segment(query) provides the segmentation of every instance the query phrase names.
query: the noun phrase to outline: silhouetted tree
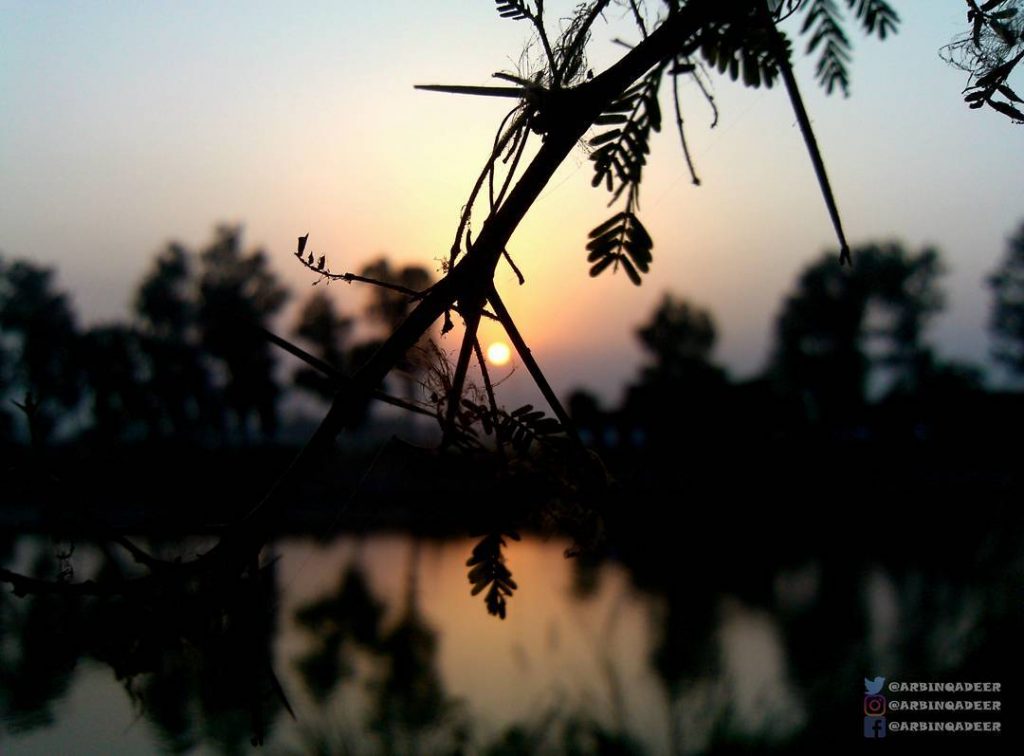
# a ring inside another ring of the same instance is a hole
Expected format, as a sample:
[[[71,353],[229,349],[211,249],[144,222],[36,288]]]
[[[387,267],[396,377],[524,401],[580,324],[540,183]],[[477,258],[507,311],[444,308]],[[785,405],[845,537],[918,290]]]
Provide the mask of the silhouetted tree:
[[[942,270],[937,251],[928,248],[913,256],[896,244],[866,246],[855,251],[853,269],[845,272],[833,257],[826,256],[805,269],[798,280],[798,291],[787,298],[778,321],[773,370],[785,393],[795,392],[799,396],[811,421],[832,425],[850,423],[865,402],[869,368],[873,366],[884,367],[892,373],[894,389],[913,392],[919,384],[921,371],[932,358],[921,337],[928,319],[942,308],[942,297],[935,283]]]
[[[0,599],[0,660],[0,715],[4,722],[4,729],[15,732],[47,727],[55,721],[54,708],[70,687],[83,643],[81,635],[76,632],[83,620],[82,601],[51,595],[32,596],[23,601],[11,601],[11,594],[5,593]],[[34,568],[38,575],[53,575],[54,560],[44,553],[36,556]]]
[[[295,663],[308,690],[319,703],[324,703],[340,683],[351,675],[353,669],[350,659],[354,645],[375,653],[380,650],[384,607],[371,593],[365,573],[359,564],[355,563],[348,569],[337,592],[300,607],[295,614],[296,623],[313,636],[313,648]]]
[[[111,325],[91,328],[82,337],[81,364],[91,400],[93,433],[105,441],[120,441],[141,437],[146,429],[145,420],[152,418],[152,397],[146,384],[147,364],[138,333],[126,326]]]
[[[365,311],[369,317],[382,325],[389,333],[395,330],[408,315],[414,303],[409,296],[399,291],[383,287],[374,287],[370,293],[370,301]],[[400,268],[396,267],[386,258],[381,258],[363,267],[361,272],[362,276],[398,286],[417,292],[425,291],[433,282],[433,277],[427,269],[421,266],[409,265]]]
[[[382,326],[386,334],[392,334],[409,314],[415,303],[410,296],[394,289],[382,287],[373,287],[366,310],[367,317]],[[428,269],[415,265],[408,265],[400,268],[393,266],[387,258],[381,258],[363,267],[361,276],[417,292],[425,291],[433,282],[433,277]],[[422,356],[429,340],[429,335],[425,333],[415,346],[408,350],[396,366],[403,374],[406,396],[413,396],[417,377],[422,372],[424,365]]]
[[[8,408],[3,406],[4,402],[0,402],[0,443],[13,440],[15,433],[15,421],[12,413]],[[8,354],[4,343],[4,339],[0,338],[0,386],[7,386],[10,382],[8,377],[13,370],[13,355]]]
[[[189,251],[177,243],[171,243],[155,260],[151,270],[141,282],[135,297],[135,310],[145,330],[154,336],[184,342],[195,328],[197,304],[192,279],[194,273]]]
[[[696,365],[707,365],[717,335],[710,313],[687,302],[666,294],[655,311],[650,322],[638,329],[637,335],[644,348],[654,359],[654,365],[645,368],[645,374],[663,376],[669,378],[684,375]]]
[[[352,319],[339,313],[330,297],[323,290],[317,290],[307,299],[301,310],[293,334],[312,346],[312,354],[340,371],[348,372],[347,342],[354,323]],[[320,372],[304,365],[295,372],[296,385],[323,399],[331,400],[336,392],[334,384]]]
[[[276,716],[288,703],[272,667],[278,603],[277,586],[272,563],[221,584],[196,583],[183,590],[180,586],[165,586],[167,593],[90,598],[74,631],[86,654],[110,666],[145,719],[155,728],[162,748],[180,753],[206,743],[220,753],[245,753],[251,745],[261,744],[275,724]],[[106,563],[104,571],[115,570],[114,564]]]
[[[990,327],[996,343],[993,355],[1019,378],[1024,376],[1024,223],[1010,240],[1006,253],[999,267],[988,280],[993,292],[993,301],[990,319]]]
[[[195,261],[183,246],[171,243],[156,259],[151,269],[142,280],[136,293],[134,307],[138,321],[142,348],[148,363],[150,400],[152,404],[150,430],[154,435],[194,436],[206,429],[221,429],[223,412],[212,383],[212,377],[199,348],[198,307],[198,293],[195,278]]]
[[[377,685],[371,705],[371,727],[381,732],[385,753],[403,753],[438,752],[439,745],[430,743],[430,735],[440,735],[443,742],[449,734],[437,731],[456,711],[456,705],[446,691],[438,665],[438,633],[428,624],[419,607],[418,580],[420,546],[418,541],[413,541],[407,569],[406,594],[397,622],[381,639],[383,673]],[[447,746],[443,750],[458,752],[458,749]]]
[[[581,389],[576,389],[570,395],[567,402],[567,408],[570,416],[580,433],[582,440],[590,446],[600,442],[606,417],[606,413],[602,409],[598,397],[588,391]]]
[[[78,337],[75,315],[66,294],[54,289],[54,271],[23,260],[16,260],[9,263],[0,258],[0,341],[7,356],[0,393],[5,402],[9,400],[23,401],[29,392],[40,405],[35,415],[34,430],[45,437],[49,435],[59,418],[77,405],[81,395],[81,384],[78,366]]]
[[[720,412],[727,382],[724,371],[709,361],[716,335],[710,312],[666,293],[655,310],[649,322],[637,330],[637,336],[652,362],[643,368],[638,381],[628,387],[623,412],[626,417],[654,434],[654,441],[658,442],[673,438],[692,443],[706,441],[708,434],[721,430]]]
[[[285,303],[288,293],[268,266],[265,252],[257,251],[246,254],[241,247],[241,229],[223,226],[218,229],[215,240],[200,253],[198,319],[202,345],[207,353],[218,360],[223,377],[225,405],[233,415],[237,430],[245,437],[250,433],[250,421],[256,418],[263,433],[273,434],[277,426],[277,400],[279,389],[274,374],[275,362],[270,345],[259,330]]]
[[[917,389],[931,361],[931,349],[924,343],[923,334],[928,321],[944,307],[944,296],[937,286],[938,278],[945,272],[936,249],[927,248],[915,255],[909,254],[898,245],[890,244],[860,250],[854,275],[864,280],[868,308],[867,337],[882,342],[878,355],[869,355],[881,366],[893,371],[896,379],[895,389],[910,392]],[[874,324],[871,320],[873,306],[880,310],[881,322]]]

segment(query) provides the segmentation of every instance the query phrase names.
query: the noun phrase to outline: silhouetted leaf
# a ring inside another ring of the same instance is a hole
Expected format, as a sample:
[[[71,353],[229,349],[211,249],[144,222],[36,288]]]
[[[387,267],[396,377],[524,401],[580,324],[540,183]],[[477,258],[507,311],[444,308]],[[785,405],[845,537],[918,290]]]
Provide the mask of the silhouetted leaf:
[[[594,121],[598,125],[621,124],[591,138],[589,144],[597,149],[590,155],[595,171],[591,186],[597,187],[603,181],[616,199],[627,186],[638,186],[642,177],[642,170],[649,152],[649,136],[651,131],[659,131],[661,127],[661,113],[657,98],[659,86],[665,69],[664,65],[658,67],[605,108],[603,113]]]
[[[590,276],[597,276],[613,264],[617,267],[621,263],[631,281],[638,286],[641,282],[640,272],[647,273],[653,258],[651,252],[653,245],[652,239],[635,214],[629,211],[622,211],[590,231],[590,240],[587,245],[588,255],[588,262],[593,263],[590,272]]]
[[[512,444],[513,448],[522,453],[527,453],[535,439],[541,438],[547,441],[552,441],[554,436],[563,433],[563,428],[557,420],[545,416],[543,411],[535,410],[532,405],[526,404],[509,413],[499,411],[500,418],[496,430],[499,438]]]
[[[619,212],[606,221],[590,231],[589,236],[592,239],[603,235],[617,225],[622,220],[626,217],[626,212]]]
[[[530,11],[528,5],[520,0],[496,0],[497,11],[501,17],[516,20],[521,20],[530,17]]]
[[[588,143],[592,146],[598,146],[618,137],[621,133],[620,129],[613,129],[609,131],[592,138]],[[624,117],[623,120],[627,120]]]
[[[846,95],[849,89],[849,78],[846,66],[850,58],[850,42],[842,28],[839,10],[834,0],[812,0],[809,6],[800,33],[811,33],[806,49],[808,55],[821,48],[816,68],[816,75],[819,82],[830,95],[837,86]]]
[[[510,531],[506,533],[498,532],[487,535],[474,547],[471,557],[467,560],[466,565],[471,568],[468,574],[469,581],[472,585],[471,595],[477,595],[486,589],[485,603],[490,614],[505,619],[506,615],[506,597],[510,597],[517,588],[510,571],[505,564],[505,559],[501,548],[505,546],[504,534],[515,541],[520,539],[517,533]]]
[[[641,285],[641,280],[639,274],[630,262],[629,257],[622,256],[621,260],[623,267],[631,281],[637,286]]]
[[[998,91],[1006,97],[1010,101],[1019,103],[1024,102],[1010,87],[1004,84],[1001,84],[996,87]]]
[[[899,18],[894,9],[884,0],[846,0],[848,7],[853,11],[856,18],[861,21],[862,28],[869,34],[874,34],[880,39],[884,40],[888,34],[896,31],[899,23]]]
[[[1024,113],[1008,103],[994,100],[990,100],[988,105],[1019,122],[1024,122]]]
[[[596,277],[606,269],[610,265],[617,260],[617,255],[608,255],[600,260],[592,266],[589,272],[591,277]]]

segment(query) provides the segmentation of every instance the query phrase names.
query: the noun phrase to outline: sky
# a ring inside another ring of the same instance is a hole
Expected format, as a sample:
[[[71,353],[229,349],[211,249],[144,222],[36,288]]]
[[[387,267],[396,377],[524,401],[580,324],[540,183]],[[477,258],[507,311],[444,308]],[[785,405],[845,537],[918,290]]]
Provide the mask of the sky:
[[[416,83],[490,84],[492,72],[518,70],[528,27],[499,18],[489,0],[334,2],[189,1],[0,2],[0,254],[56,267],[85,324],[127,319],[133,290],[157,253],[173,239],[198,249],[221,222],[243,224],[247,246],[265,248],[278,275],[303,297],[313,279],[290,257],[301,233],[338,273],[380,256],[437,270],[451,245],[458,218],[508,103],[415,91]],[[566,161],[511,241],[509,250],[528,280],[521,288],[507,265],[499,268],[497,283],[513,315],[559,394],[587,385],[614,402],[643,359],[634,332],[668,291],[711,309],[719,334],[715,357],[738,379],[755,374],[768,358],[779,308],[801,270],[837,244],[784,89],[750,90],[718,77],[713,88],[721,119],[713,130],[709,109],[693,89],[684,91],[684,113],[702,187],[692,187],[670,120],[655,139],[642,190],[641,217],[654,239],[654,262],[640,289],[621,274],[587,277],[586,233],[610,215],[607,193],[590,188],[591,169],[582,146]],[[984,280],[1005,253],[1007,239],[1024,220],[1024,128],[995,113],[967,110],[960,95],[967,77],[941,60],[937,51],[966,28],[965,5],[957,0],[896,0],[903,24],[898,35],[882,43],[854,33],[851,97],[825,97],[815,85],[809,60],[796,67],[851,244],[898,240],[914,251],[931,244],[943,253],[947,307],[928,334],[944,357],[984,362],[990,350],[985,325],[990,301]],[[591,64],[598,72],[623,51],[611,39],[635,39],[617,11],[595,27]],[[328,289],[344,312],[358,313],[365,296],[355,287],[336,283]],[[549,2],[549,15],[568,14],[574,2]],[[484,341],[501,339],[497,329],[488,325]]]

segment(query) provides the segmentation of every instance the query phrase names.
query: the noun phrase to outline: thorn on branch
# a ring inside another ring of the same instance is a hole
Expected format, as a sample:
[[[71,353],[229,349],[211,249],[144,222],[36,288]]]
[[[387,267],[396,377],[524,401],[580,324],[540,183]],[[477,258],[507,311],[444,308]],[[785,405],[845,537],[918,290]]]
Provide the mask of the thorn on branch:
[[[503,250],[503,256],[509,264],[517,277],[519,285],[523,285],[526,279],[511,257],[507,250]]]

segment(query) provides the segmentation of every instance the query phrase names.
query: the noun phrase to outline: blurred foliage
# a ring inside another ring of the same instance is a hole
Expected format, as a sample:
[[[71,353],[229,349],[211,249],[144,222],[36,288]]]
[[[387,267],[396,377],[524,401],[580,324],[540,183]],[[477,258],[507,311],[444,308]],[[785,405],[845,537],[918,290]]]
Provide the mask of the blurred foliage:
[[[855,250],[853,270],[847,272],[829,255],[804,270],[799,279],[796,292],[787,298],[777,322],[777,339],[773,357],[773,371],[782,392],[799,397],[811,422],[851,423],[865,404],[869,369],[882,366],[891,374],[893,385],[913,392],[921,382],[921,368],[929,353],[922,340],[927,321],[942,308],[943,298],[936,284],[942,269],[937,251],[928,249],[912,255],[896,244],[868,246]]]
[[[77,322],[68,295],[55,290],[55,271],[24,260],[7,261],[0,257],[0,385],[0,398],[6,406],[1,411],[9,411],[10,401],[22,401],[30,393],[39,407],[34,426],[42,441],[49,437],[60,419],[72,412],[81,397],[82,387],[79,365],[80,346],[77,337]],[[9,420],[5,425],[14,426]]]
[[[15,600],[7,593],[0,597],[0,715],[12,733],[50,726],[55,718],[53,707],[68,692],[81,659],[91,659],[109,666],[140,714],[153,728],[163,749],[176,753],[187,752],[202,742],[215,743],[221,753],[244,753],[249,745],[263,742],[279,710],[289,706],[271,667],[271,649],[275,631],[274,595],[277,588],[270,568],[221,586],[198,580],[187,586],[166,584],[164,590],[135,595],[76,597],[49,594],[31,595]],[[33,574],[44,576],[53,569],[53,558],[40,552]],[[100,562],[99,574],[124,569],[107,554]]]
[[[1018,378],[1024,377],[1024,223],[1009,241],[1007,250],[999,266],[988,280],[994,294],[990,319],[990,327],[996,342],[994,356]]]
[[[365,309],[365,314],[370,321],[377,324],[388,335],[394,332],[410,313],[416,302],[406,293],[375,285],[370,291],[370,300]],[[397,267],[384,257],[363,266],[361,275],[373,280],[401,287],[416,292],[424,292],[433,284],[434,278],[428,269],[417,265]],[[430,336],[426,333],[405,355],[396,366],[403,379],[406,397],[415,398],[415,390],[418,380],[427,368],[425,355],[429,355]]]
[[[262,433],[272,436],[276,431],[278,421],[276,404],[279,391],[274,375],[275,361],[271,346],[259,330],[283,306],[289,295],[269,268],[266,254],[259,250],[247,254],[242,251],[240,228],[220,227],[212,243],[199,253],[197,317],[201,344],[206,352],[219,361],[223,368],[223,388],[224,404],[233,414],[236,428],[243,438],[249,436],[252,420],[257,421]]]
[[[311,346],[313,355],[340,371],[347,372],[349,366],[348,343],[354,324],[353,319],[342,315],[337,311],[333,299],[322,290],[318,290],[307,298],[300,311],[293,333]],[[329,378],[310,366],[302,366],[295,372],[295,385],[326,401],[332,399],[337,390]]]

